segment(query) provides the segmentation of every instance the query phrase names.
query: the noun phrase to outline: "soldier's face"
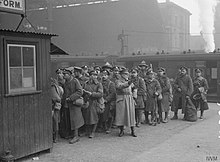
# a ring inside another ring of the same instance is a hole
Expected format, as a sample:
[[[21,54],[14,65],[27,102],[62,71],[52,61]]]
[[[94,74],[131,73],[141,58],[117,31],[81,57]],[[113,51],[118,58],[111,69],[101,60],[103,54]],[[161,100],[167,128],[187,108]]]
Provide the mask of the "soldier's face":
[[[63,79],[64,74],[62,72],[58,72],[57,75],[58,78]]]
[[[108,75],[107,74],[103,74],[102,76],[103,80],[107,80],[108,79]]]
[[[181,72],[182,75],[186,74],[186,70],[184,69],[182,69]]]
[[[137,72],[132,72],[131,75],[131,77],[137,77]]]
[[[122,73],[122,77],[127,80],[128,80],[129,76],[129,74],[128,73],[124,73],[123,75]]]
[[[153,79],[154,75],[155,74],[149,74],[148,77],[149,79]]]
[[[142,70],[145,70],[146,69],[145,66],[140,66],[141,71]]]
[[[163,71],[158,71],[157,75],[158,73],[158,76],[162,76],[163,75]]]
[[[64,78],[65,79],[69,79],[71,75],[68,73],[64,73],[63,79]]]
[[[201,72],[197,72],[196,74],[197,78],[199,76],[201,76]]]
[[[93,80],[97,79],[97,74],[92,74],[91,77]]]
[[[80,77],[80,72],[76,71],[74,71],[74,76],[78,77],[79,75]]]

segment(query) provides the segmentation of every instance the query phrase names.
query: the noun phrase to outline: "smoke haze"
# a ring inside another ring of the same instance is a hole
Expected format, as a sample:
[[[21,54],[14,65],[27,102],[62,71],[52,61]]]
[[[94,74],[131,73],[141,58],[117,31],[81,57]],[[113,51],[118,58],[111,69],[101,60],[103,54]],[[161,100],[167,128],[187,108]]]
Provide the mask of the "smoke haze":
[[[215,50],[214,35],[213,36],[214,29],[214,22],[215,12],[215,8],[217,4],[217,0],[197,0],[199,8],[199,16],[200,16],[199,20],[201,28],[201,32],[206,44],[205,45],[205,51],[208,52],[212,52]]]

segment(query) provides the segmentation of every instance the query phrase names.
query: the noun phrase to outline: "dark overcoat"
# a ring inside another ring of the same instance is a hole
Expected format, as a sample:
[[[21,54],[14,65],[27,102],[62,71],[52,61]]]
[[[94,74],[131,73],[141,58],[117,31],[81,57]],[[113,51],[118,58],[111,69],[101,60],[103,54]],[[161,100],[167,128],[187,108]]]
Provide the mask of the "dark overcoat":
[[[183,75],[178,75],[175,80],[173,85],[174,95],[173,102],[171,110],[173,111],[177,111],[178,109],[182,109],[182,113],[184,114],[185,113],[186,101],[186,96],[191,96],[191,95],[193,91],[193,85],[191,77],[187,74]],[[181,91],[178,90],[179,87]]]
[[[115,109],[116,104],[115,99],[116,101],[116,93],[115,84],[111,81],[109,80],[111,79],[106,79],[108,80],[103,81],[105,80],[102,81],[103,89],[103,96],[106,101],[105,108],[105,110],[103,114],[103,121],[109,120],[108,119],[108,118],[113,117],[111,113],[111,110],[112,112],[114,108]]]
[[[84,110],[85,124],[88,125],[97,124],[99,119],[97,109],[97,103],[98,99],[100,99],[103,95],[103,87],[101,83],[96,80],[91,80],[91,79],[87,82],[86,83],[84,89],[92,93],[90,96],[87,94],[85,92],[84,97],[85,102],[89,102],[89,106],[88,108]]]
[[[200,108],[202,110],[206,110],[208,109],[207,98],[207,93],[209,88],[208,83],[206,79],[204,77],[200,76],[201,77],[195,77],[193,80],[194,91],[193,92],[191,98],[194,104],[197,109],[198,109],[200,105]],[[195,95],[198,94],[202,97],[198,99],[197,100],[192,97]],[[203,88],[203,91],[200,91],[199,88]]]
[[[143,78],[139,77],[135,77],[137,78],[133,78],[132,80],[134,84],[134,88],[132,89],[137,89],[137,98],[135,98],[136,103],[135,108],[137,109],[141,109],[145,108],[145,103],[144,103],[146,100],[146,85]]]
[[[157,96],[155,96],[155,92],[158,92],[156,93],[161,94],[161,88],[160,84],[158,80],[154,78],[152,79],[145,78],[146,89],[147,95],[146,102],[145,106],[146,104],[145,110],[148,111],[156,111],[156,113],[158,109],[157,102]]]
[[[73,77],[70,81],[66,81],[64,85],[64,93],[63,97],[65,101],[68,97],[70,100],[71,101],[66,101],[64,103],[68,104],[65,106],[69,108],[70,115],[70,118],[71,130],[74,130],[79,128],[84,125],[84,121],[81,110],[81,107],[74,105],[73,104],[74,101],[82,96],[83,93],[82,88],[78,80],[74,78]]]

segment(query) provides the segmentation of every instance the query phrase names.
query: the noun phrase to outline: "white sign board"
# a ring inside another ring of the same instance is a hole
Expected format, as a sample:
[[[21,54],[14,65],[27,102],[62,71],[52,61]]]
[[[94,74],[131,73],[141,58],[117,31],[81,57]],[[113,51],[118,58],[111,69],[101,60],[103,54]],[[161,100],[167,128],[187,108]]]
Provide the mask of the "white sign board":
[[[25,0],[0,0],[0,12],[6,12],[18,14],[24,14],[25,12]]]

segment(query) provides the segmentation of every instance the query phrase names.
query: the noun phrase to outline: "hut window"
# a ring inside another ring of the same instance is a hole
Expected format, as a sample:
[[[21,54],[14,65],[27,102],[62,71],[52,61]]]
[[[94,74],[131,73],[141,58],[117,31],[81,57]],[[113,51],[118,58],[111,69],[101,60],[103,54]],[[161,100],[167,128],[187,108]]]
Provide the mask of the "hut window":
[[[7,44],[7,48],[8,54],[7,52],[8,58],[8,79],[9,93],[12,93],[32,91],[36,90],[36,71],[35,46],[33,45],[29,45],[11,44]]]

